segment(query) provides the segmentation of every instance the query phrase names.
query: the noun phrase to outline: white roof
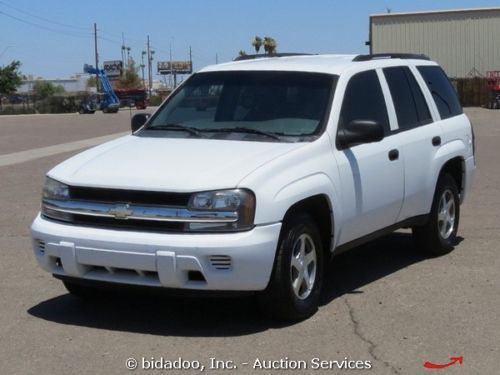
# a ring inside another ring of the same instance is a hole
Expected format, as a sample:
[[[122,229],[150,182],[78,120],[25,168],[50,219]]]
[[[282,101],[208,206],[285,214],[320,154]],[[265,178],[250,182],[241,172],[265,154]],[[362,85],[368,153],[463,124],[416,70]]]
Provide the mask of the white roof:
[[[401,59],[378,59],[361,62],[352,62],[357,55],[298,55],[296,56],[272,57],[267,57],[229,62],[208,66],[200,70],[200,72],[235,71],[294,71],[323,73],[339,75],[347,69],[362,64],[370,64],[372,68],[395,65],[401,65]],[[420,65],[436,64],[425,60],[417,60]],[[412,61],[414,64],[416,60],[404,59],[405,62]]]
[[[447,14],[460,13],[485,12],[496,11],[500,11],[500,7],[484,7],[480,8],[466,8],[454,9],[436,10],[426,11],[404,12],[399,12],[383,13],[373,14],[369,17],[391,17],[404,16],[427,15]]]

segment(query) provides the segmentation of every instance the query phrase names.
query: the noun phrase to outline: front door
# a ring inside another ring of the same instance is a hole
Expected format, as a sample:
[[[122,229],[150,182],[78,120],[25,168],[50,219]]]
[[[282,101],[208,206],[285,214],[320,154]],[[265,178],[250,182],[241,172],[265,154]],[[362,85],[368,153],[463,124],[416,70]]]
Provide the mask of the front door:
[[[339,167],[340,187],[342,194],[342,221],[338,246],[391,225],[395,223],[401,209],[404,193],[404,171],[403,158],[398,147],[397,140],[392,136],[386,102],[377,72],[370,70],[353,75],[347,84],[339,120],[338,128],[347,127],[352,120],[370,120],[379,122],[384,126],[385,136],[382,141],[358,145],[342,150],[335,150],[334,154]]]

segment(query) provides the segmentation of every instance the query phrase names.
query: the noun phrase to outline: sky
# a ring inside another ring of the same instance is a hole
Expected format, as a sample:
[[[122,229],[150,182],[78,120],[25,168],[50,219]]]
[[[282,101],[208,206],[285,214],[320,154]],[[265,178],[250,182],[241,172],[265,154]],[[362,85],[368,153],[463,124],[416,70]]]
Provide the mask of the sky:
[[[50,79],[67,77],[82,72],[84,63],[95,65],[93,25],[97,24],[99,61],[120,60],[123,39],[135,61],[141,64],[141,52],[146,49],[146,39],[149,34],[151,47],[155,50],[154,62],[170,60],[170,49],[174,60],[188,60],[191,46],[194,69],[198,70],[207,65],[233,60],[241,49],[252,54],[251,40],[257,35],[273,37],[277,41],[279,52],[338,53],[368,53],[365,43],[368,38],[369,15],[390,11],[397,12],[487,7],[500,7],[500,1],[482,0],[421,0],[405,1],[383,0],[352,0],[348,1],[320,0],[138,0],[87,0],[83,1],[31,0],[0,0],[0,67],[14,60],[22,62],[21,70],[23,74]]]

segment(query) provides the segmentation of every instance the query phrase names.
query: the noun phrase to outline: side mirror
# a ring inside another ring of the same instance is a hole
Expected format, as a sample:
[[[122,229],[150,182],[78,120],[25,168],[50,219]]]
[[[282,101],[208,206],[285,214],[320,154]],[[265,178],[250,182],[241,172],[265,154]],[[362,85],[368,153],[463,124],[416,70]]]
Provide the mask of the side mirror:
[[[384,131],[383,127],[379,122],[368,120],[355,120],[351,122],[344,128],[339,131],[337,135],[337,142],[341,149],[348,148],[360,144],[376,142],[381,141],[384,137]]]
[[[136,131],[144,125],[151,115],[148,113],[138,113],[133,116],[131,121],[131,125],[132,133]]]

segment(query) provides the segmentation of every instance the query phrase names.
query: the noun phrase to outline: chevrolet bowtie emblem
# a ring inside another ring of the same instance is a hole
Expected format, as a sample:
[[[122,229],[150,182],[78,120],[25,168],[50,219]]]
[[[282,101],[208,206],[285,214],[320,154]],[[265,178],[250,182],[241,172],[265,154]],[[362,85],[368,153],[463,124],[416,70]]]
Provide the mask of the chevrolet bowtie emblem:
[[[108,214],[113,215],[115,219],[120,219],[124,220],[131,216],[133,213],[133,211],[129,209],[129,204],[124,204],[120,205],[116,205],[112,208],[108,210]]]

